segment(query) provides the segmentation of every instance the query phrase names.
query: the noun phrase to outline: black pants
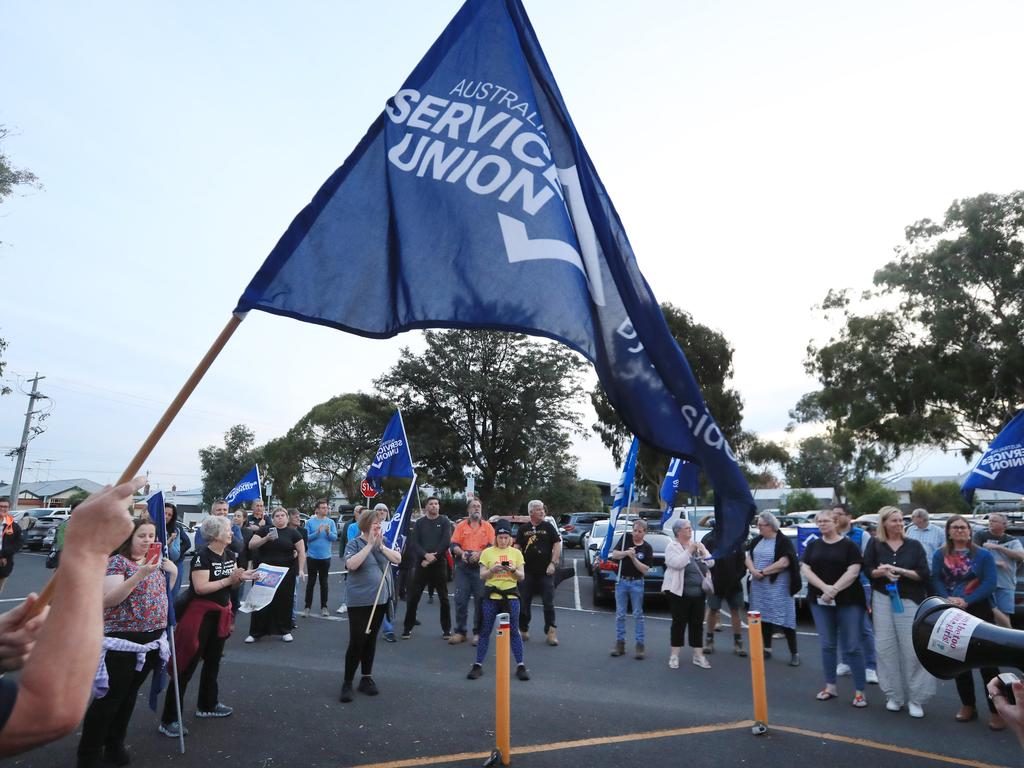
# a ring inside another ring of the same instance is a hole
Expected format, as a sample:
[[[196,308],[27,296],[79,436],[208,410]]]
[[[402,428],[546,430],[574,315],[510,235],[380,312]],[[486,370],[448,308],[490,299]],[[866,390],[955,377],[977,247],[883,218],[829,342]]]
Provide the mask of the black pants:
[[[703,648],[703,639],[702,634],[705,605],[705,597],[702,593],[699,597],[679,596],[668,592],[672,621],[670,631],[670,643],[672,647],[683,647],[686,633],[689,637],[689,645],[694,648]]]
[[[785,634],[789,650],[792,655],[797,655],[797,640],[795,628],[783,627],[775,625],[769,622],[762,621],[761,628],[764,648],[770,650],[772,645],[772,636],[777,628]]]
[[[331,558],[323,559],[307,558],[308,578],[305,593],[305,608],[311,608],[315,585],[319,578],[320,586],[320,598],[321,608],[327,608],[328,602],[328,574]]]
[[[292,615],[296,575],[296,570],[290,568],[283,578],[270,604],[259,610],[250,614],[250,627],[249,634],[258,639],[266,635],[275,635],[279,636],[289,634],[292,629]]]
[[[955,677],[956,686],[962,705],[976,707],[975,689],[972,678],[972,672],[969,670]],[[994,704],[985,691],[988,682],[999,674],[999,669],[994,667],[984,667],[979,670],[983,690],[990,713],[997,712]],[[982,601],[983,605],[976,604],[969,607],[968,613],[989,623],[993,622],[994,616],[991,608],[986,601]]]
[[[146,678],[160,663],[159,650],[152,650],[147,654],[143,670],[135,671],[136,653],[109,651],[106,655],[106,664],[109,680],[109,689],[105,697],[93,699],[85,715],[82,728],[82,734],[76,751],[80,762],[98,761],[102,747],[123,745],[130,720],[136,703],[138,691]]]
[[[444,560],[438,560],[425,567],[417,565],[414,572],[412,582],[407,595],[407,606],[404,621],[404,631],[409,634],[415,625],[418,605],[425,587],[429,584],[433,586],[439,598],[440,608],[440,619],[443,633],[448,634],[451,629],[451,609],[448,598],[447,587],[447,568]]]
[[[534,574],[526,573],[524,579],[519,583],[520,603],[520,612],[519,623],[520,631],[528,631],[531,620],[531,605],[533,597],[538,593],[542,595],[544,620],[544,632],[555,626],[554,591],[553,577],[545,574]]]
[[[374,660],[378,633],[385,614],[386,605],[380,604],[373,613],[373,621],[370,632],[366,633],[372,606],[348,606],[348,616],[350,631],[350,640],[345,656],[344,682],[349,683],[353,681],[357,668],[361,667],[362,676],[371,676]]]
[[[184,704],[185,691],[201,660],[202,668],[197,703],[197,711],[212,711],[219,701],[218,679],[219,667],[226,638],[217,637],[218,616],[215,612],[205,615],[199,631],[199,645],[195,655],[186,669],[179,673],[178,679],[182,704],[181,708],[183,717],[186,711]],[[176,721],[178,716],[175,700],[176,692],[173,673],[169,677],[167,693],[161,719],[164,725]]]

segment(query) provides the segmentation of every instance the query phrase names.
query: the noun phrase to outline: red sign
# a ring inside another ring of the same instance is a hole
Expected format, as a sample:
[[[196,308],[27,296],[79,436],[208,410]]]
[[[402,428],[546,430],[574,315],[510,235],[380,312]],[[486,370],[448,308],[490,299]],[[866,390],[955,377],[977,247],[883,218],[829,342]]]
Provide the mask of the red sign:
[[[371,499],[377,496],[379,494],[366,479],[361,481],[360,489],[363,496],[367,499]]]

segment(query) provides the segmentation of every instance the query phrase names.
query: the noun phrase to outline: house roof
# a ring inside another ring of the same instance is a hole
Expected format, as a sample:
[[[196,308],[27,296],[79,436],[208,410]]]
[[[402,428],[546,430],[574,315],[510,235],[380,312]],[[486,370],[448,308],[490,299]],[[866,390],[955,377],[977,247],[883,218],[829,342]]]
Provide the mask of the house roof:
[[[60,495],[68,491],[80,490],[90,494],[102,489],[103,485],[84,478],[77,479],[57,480],[28,483],[22,484],[19,489],[19,494],[27,493],[38,498],[50,497]]]

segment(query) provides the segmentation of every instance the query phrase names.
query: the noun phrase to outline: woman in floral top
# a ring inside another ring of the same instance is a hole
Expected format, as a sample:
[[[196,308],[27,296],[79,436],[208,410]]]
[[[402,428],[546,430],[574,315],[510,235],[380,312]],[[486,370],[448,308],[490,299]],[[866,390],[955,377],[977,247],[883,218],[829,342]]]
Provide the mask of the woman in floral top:
[[[932,564],[932,584],[935,594],[946,599],[952,605],[987,622],[993,622],[992,599],[997,583],[996,564],[988,550],[973,544],[970,526],[966,519],[954,514],[946,522],[946,545],[934,553]],[[960,722],[967,722],[976,719],[975,693],[970,670],[956,676],[956,685],[962,706],[954,718]],[[1003,730],[1007,726],[989,698],[988,703],[990,711],[989,727],[993,730]],[[997,668],[981,668],[982,686],[998,674]]]
[[[166,654],[164,633],[167,623],[168,600],[164,572],[174,581],[177,568],[166,557],[158,556],[147,559],[150,547],[156,539],[155,525],[146,517],[137,520],[132,534],[109,559],[104,584],[104,650],[94,698],[86,713],[77,753],[79,768],[99,765],[101,748],[106,760],[117,766],[127,765],[130,761],[124,741],[139,689],[150,671],[156,669]],[[106,691],[102,690],[105,665]]]

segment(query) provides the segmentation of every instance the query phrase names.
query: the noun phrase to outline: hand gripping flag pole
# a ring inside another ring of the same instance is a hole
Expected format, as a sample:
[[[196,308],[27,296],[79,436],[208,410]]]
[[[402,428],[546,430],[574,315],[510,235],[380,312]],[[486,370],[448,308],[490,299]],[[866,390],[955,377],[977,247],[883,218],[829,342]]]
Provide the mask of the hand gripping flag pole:
[[[115,485],[127,482],[135,476],[214,362],[244,318],[246,312],[238,312],[233,314],[227,323],[159,420],[120,476]],[[59,568],[53,575],[40,594],[38,599],[26,617],[26,621],[37,615],[52,601],[60,573]]]
[[[414,477],[406,494],[400,502],[395,514],[385,535],[383,545],[393,549],[397,542],[400,554],[404,549],[406,537],[404,533],[408,520],[410,506],[409,501],[414,492],[418,498],[416,477]],[[382,570],[382,575],[368,621],[365,635],[369,635],[372,631],[372,624],[382,590],[391,569],[390,565]]]

